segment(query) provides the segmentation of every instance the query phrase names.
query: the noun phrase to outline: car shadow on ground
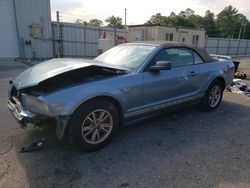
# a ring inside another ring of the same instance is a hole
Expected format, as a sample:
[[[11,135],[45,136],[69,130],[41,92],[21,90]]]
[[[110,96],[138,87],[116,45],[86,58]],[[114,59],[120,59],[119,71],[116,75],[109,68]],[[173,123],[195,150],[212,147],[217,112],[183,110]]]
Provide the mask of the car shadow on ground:
[[[224,100],[221,107],[214,111],[209,113],[201,112],[195,107],[188,108],[179,112],[163,115],[140,122],[132,126],[122,128],[109,145],[102,149],[94,152],[84,152],[77,149],[67,142],[60,142],[56,139],[54,126],[46,126],[45,130],[36,129],[28,131],[29,139],[45,137],[46,141],[43,150],[27,153],[17,153],[18,158],[25,170],[28,181],[31,187],[187,187],[205,187],[230,186],[250,184],[250,180],[249,176],[250,170],[250,143],[248,142],[250,134],[249,131],[250,126],[249,121],[249,107],[232,103]],[[16,144],[16,150],[21,147],[24,142]]]

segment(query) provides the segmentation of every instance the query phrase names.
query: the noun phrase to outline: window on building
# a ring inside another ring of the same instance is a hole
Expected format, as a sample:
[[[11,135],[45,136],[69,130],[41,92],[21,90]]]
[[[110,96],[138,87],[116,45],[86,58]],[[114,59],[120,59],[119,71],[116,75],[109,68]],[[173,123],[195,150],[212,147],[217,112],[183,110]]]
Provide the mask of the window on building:
[[[193,35],[193,37],[192,44],[197,45],[199,44],[199,35]]]
[[[173,33],[170,33],[170,37],[169,40],[172,41],[173,41]]]
[[[195,35],[193,35],[192,44],[195,44]]]
[[[196,45],[200,44],[199,43],[199,35],[196,35]]]
[[[168,41],[173,41],[173,33],[166,33],[165,36],[165,40]]]
[[[166,33],[165,36],[165,40],[168,41],[169,39],[169,33]]]

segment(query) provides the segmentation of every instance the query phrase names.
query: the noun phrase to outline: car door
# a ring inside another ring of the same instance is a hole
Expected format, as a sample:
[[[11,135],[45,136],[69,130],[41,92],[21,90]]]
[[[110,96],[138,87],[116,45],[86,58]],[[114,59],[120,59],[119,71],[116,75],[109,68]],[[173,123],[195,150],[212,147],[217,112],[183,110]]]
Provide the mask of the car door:
[[[149,66],[151,66],[158,61],[169,61],[173,67],[169,70],[162,70],[158,72],[153,72],[148,69],[145,70],[144,75],[144,103],[145,107],[150,107],[159,105],[166,104],[171,101],[174,101],[178,99],[184,99],[191,96],[198,94],[199,87],[200,83],[199,78],[199,66],[194,63],[194,53],[192,49],[186,48],[173,48],[163,49],[156,55]]]

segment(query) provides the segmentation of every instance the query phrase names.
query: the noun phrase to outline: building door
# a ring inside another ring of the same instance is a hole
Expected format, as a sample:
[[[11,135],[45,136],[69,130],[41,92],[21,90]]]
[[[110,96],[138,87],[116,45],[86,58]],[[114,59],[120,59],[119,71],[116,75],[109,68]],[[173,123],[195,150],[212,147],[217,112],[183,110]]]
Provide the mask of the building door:
[[[0,0],[0,59],[16,58],[19,57],[19,53],[18,42],[16,24],[14,8],[14,4],[13,0]]]

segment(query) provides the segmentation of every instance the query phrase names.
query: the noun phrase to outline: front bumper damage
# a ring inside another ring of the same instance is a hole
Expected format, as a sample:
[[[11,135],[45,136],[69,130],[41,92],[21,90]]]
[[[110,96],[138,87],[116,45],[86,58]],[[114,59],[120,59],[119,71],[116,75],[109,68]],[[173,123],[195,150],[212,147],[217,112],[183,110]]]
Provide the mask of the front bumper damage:
[[[43,118],[42,118],[36,114],[33,113],[29,111],[25,111],[22,107],[17,101],[12,98],[13,99],[9,99],[7,105],[11,113],[14,117],[14,118],[18,123],[21,128],[25,128],[29,126],[30,125],[37,125],[47,119]],[[56,134],[59,140],[61,140],[63,137],[69,120],[69,116],[62,116],[54,118],[56,119]]]
[[[56,120],[56,133],[57,136],[60,141],[63,137],[68,124],[69,118],[69,116],[62,116],[48,117],[40,115],[36,113],[31,112],[27,106],[25,101],[24,99],[25,94],[19,93],[19,91],[14,87],[12,82],[10,82],[10,87],[8,93],[8,100],[7,104],[8,108],[21,128],[26,128],[30,125],[34,125],[39,126],[44,125],[42,124],[48,121],[46,120]]]
[[[20,104],[13,99],[9,99],[7,105],[11,113],[14,117],[16,121],[17,121],[21,128],[25,128],[30,124],[37,124],[41,122],[43,120],[40,118],[35,114],[31,112],[23,110],[23,109]]]

